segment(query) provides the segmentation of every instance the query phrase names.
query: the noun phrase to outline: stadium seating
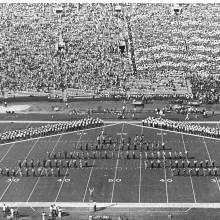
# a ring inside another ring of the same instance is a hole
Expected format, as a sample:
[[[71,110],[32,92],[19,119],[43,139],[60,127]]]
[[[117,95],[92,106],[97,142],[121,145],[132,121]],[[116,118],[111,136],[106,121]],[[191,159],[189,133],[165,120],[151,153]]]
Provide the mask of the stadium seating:
[[[60,5],[54,4],[0,4],[0,11],[2,11],[1,22],[3,30],[0,34],[0,54],[1,90],[18,91],[25,91],[32,90],[36,92],[48,93],[52,90],[64,90],[68,88],[86,92],[90,90],[89,94],[100,93],[106,94],[113,87],[132,93],[138,90],[143,94],[186,94],[207,93],[209,97],[212,92],[210,87],[206,87],[198,77],[218,74],[220,62],[218,55],[220,51],[219,44],[218,16],[220,11],[219,4],[181,4],[174,14],[175,7],[171,8],[171,4],[122,4],[121,11],[117,10],[114,4],[64,4]],[[211,80],[216,86],[215,95],[219,94],[219,77]],[[118,46],[125,45],[128,50],[122,55]],[[196,89],[197,84],[206,89]],[[203,77],[208,84],[210,80]]]

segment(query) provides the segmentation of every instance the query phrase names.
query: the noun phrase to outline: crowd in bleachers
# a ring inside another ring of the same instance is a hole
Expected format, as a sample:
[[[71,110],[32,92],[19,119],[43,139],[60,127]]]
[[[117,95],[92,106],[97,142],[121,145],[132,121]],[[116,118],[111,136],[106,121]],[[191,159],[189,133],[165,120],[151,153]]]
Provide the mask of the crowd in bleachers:
[[[198,76],[194,76],[191,78],[192,86],[192,91],[195,98],[202,101],[204,103],[209,103],[211,104],[219,101],[220,87],[220,77],[218,76],[214,76],[210,75],[205,77],[197,75]]]
[[[219,20],[220,5],[216,4],[196,4],[180,5],[182,12],[177,15],[173,12],[170,4],[141,4],[134,8],[131,21],[135,45],[136,61],[138,72],[142,78],[146,78],[152,82],[158,85],[162,82],[161,77],[157,77],[160,72],[164,77],[167,83],[163,82],[168,90],[171,85],[175,90],[175,84],[169,83],[169,81],[173,82],[173,74],[180,76],[175,78],[176,80],[180,79],[180,82],[186,77],[190,78],[195,74],[200,76],[205,75],[218,74],[220,62],[218,55],[220,51],[219,46],[220,42],[217,36],[219,35],[219,31],[216,27],[218,26]],[[191,80],[195,94],[195,82],[203,86],[202,82],[193,77]],[[209,86],[207,93],[209,93],[213,87]],[[206,84],[206,79],[203,78],[204,84]],[[184,83],[179,84],[183,86],[184,88]]]
[[[119,71],[120,65],[120,60],[118,55],[117,32],[120,32],[117,18],[114,14],[113,6],[109,4],[85,4],[81,5],[75,4],[63,4],[62,12],[57,13],[57,4],[0,4],[2,30],[0,35],[1,55],[0,69],[2,77],[1,81],[2,87],[11,90],[25,90],[29,89],[44,90],[48,91],[48,88],[62,89],[66,86],[70,87],[88,89],[99,89],[117,85],[124,76],[122,71]]]
[[[172,10],[171,4],[144,4],[122,5],[122,10],[127,19],[122,16],[122,12],[116,11],[114,4],[64,4],[59,6],[55,4],[0,4],[1,15],[0,19],[2,30],[0,34],[0,55],[1,89],[6,89],[18,91],[32,89],[39,91],[48,91],[52,88],[58,90],[66,88],[83,89],[84,91],[91,90],[98,92],[114,88],[125,91],[146,89],[139,93],[150,93],[187,94],[200,92],[195,85],[206,87],[210,80],[203,79],[204,83],[196,77],[191,77],[195,74],[200,77],[218,73],[220,62],[218,57],[220,41],[218,39],[219,32],[218,27],[220,7],[218,4],[196,4],[180,5],[182,13],[176,15]],[[127,60],[121,58],[119,45],[122,40],[126,40],[127,57],[132,58]],[[137,75],[133,76],[125,70],[128,65],[137,67]],[[203,89],[201,93],[205,92],[208,96],[212,89],[208,87],[207,89]],[[128,55],[130,51],[134,51],[135,57]],[[194,86],[191,91],[190,83]],[[219,92],[218,88],[215,93]]]
[[[52,124],[43,125],[39,127],[30,127],[25,129],[19,130],[13,130],[7,131],[0,133],[0,143],[5,143],[18,140],[22,140],[26,139],[33,138],[50,135],[57,134],[70,131],[75,131],[83,129],[85,129],[93,127],[98,127],[103,125],[103,121],[101,119],[95,118],[97,119],[91,118],[86,118],[77,121],[63,122]]]
[[[167,119],[160,118],[148,117],[148,118],[142,121],[143,126],[146,126],[151,127],[164,129],[174,131],[182,132],[192,134],[217,138],[220,138],[220,131],[218,127],[211,127],[205,126],[198,124],[194,124],[187,122],[183,121],[179,122],[178,121],[174,121]]]

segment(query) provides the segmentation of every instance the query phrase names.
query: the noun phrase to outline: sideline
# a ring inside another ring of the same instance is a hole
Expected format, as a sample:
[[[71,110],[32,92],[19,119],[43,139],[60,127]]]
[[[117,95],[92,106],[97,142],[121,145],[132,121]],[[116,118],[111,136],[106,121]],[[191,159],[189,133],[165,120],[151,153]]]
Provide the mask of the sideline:
[[[96,203],[97,207],[101,207],[122,208],[130,208],[128,209],[135,208],[185,208],[189,209],[185,211],[187,211],[193,208],[203,208],[208,209],[206,208],[215,209],[220,208],[220,203]],[[38,208],[36,207],[42,208],[46,208],[51,206],[51,204],[54,204],[54,200],[50,202],[0,202],[1,207],[5,204],[11,207],[27,207]],[[92,205],[93,207],[93,203],[73,202],[56,202],[55,204],[58,206],[66,208],[91,208]]]

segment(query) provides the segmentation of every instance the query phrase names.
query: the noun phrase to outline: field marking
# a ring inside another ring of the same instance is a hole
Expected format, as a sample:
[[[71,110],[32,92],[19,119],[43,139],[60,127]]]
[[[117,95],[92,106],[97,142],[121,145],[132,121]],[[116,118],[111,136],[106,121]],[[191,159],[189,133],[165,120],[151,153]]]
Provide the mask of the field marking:
[[[15,143],[19,143],[29,141],[38,139],[42,139],[50,137],[53,137],[66,134],[71,134],[76,133],[80,131],[88,131],[104,127],[107,127],[117,125],[121,123],[115,123],[113,124],[105,125],[98,127],[90,128],[79,130],[67,132],[63,132],[58,134],[49,135],[41,137],[30,138],[28,139],[15,141],[6,143],[1,143],[0,146],[2,146]]]
[[[203,137],[203,142],[207,153],[210,161],[210,164],[212,160],[208,149],[207,145],[205,141],[205,137]],[[216,181],[219,191],[220,191],[220,187],[219,182],[217,177],[215,177]],[[218,123],[217,124],[218,126]]]
[[[53,148],[52,149],[51,153],[49,154],[53,154],[58,144],[59,143],[62,136],[62,133],[59,138],[57,140]]]
[[[15,145],[15,143],[13,143],[8,149],[1,159],[0,161],[1,163],[10,151]]]
[[[62,181],[57,194],[56,199],[55,197],[54,203],[56,203],[60,193],[65,180],[66,176],[68,172],[69,168],[67,168]]]
[[[36,140],[30,150],[25,157],[24,159],[25,161],[33,150],[37,143],[38,143],[39,139],[37,141]]]
[[[1,163],[10,151],[15,145],[15,141],[8,149],[4,155],[1,159],[0,161]],[[25,127],[25,129],[28,128],[28,127],[30,123]]]
[[[69,170],[69,168],[67,168],[64,176],[59,189],[56,197],[54,202],[57,202],[57,200],[61,191],[62,188],[65,180],[66,178],[66,176]],[[78,140],[76,144],[76,150],[80,142],[83,135],[83,132],[80,132],[80,135]]]
[[[204,136],[193,134],[182,132],[174,131],[163,129],[162,130],[164,131],[172,133],[181,134],[192,136],[196,137],[200,137],[203,138],[203,137],[207,139],[211,139],[220,141],[220,138],[216,138],[207,136]],[[133,124],[131,124],[131,125],[139,127],[144,127],[150,129],[162,131],[161,130],[161,128],[150,127],[141,125]]]
[[[119,146],[118,154],[116,162],[116,167],[114,176],[114,180],[113,185],[111,197],[111,202],[112,204],[113,200],[115,185],[116,182],[115,179],[116,181],[117,171],[119,160],[120,151],[121,143],[120,141]],[[124,128],[125,123],[122,124],[121,136],[121,140],[122,142],[122,135]]]
[[[85,198],[88,190],[88,188],[90,181],[92,173],[94,168],[95,162],[95,160],[93,160],[93,164],[91,169],[90,172],[87,183],[84,193],[83,200],[83,202],[85,202]],[[105,127],[103,125],[102,130],[102,135],[104,132]],[[95,141],[94,139],[93,143]]]
[[[31,192],[30,193],[26,202],[29,202],[30,199],[38,183],[40,179],[40,175],[35,183],[34,187],[33,187]]]
[[[0,202],[1,201],[3,197],[9,188],[12,183],[14,182],[13,181],[9,182],[9,183],[3,193],[0,198]],[[36,145],[38,141],[39,140],[35,141],[33,145],[25,157],[26,160],[27,158],[30,154]],[[30,122],[28,125],[29,127]]]
[[[95,160],[93,160],[93,164],[91,169],[90,172],[87,183],[84,193],[83,200],[84,203],[85,201],[85,199],[87,192],[90,181],[94,166],[95,162]]]
[[[188,212],[190,209],[195,208],[205,209],[209,208],[214,209],[219,209],[220,207],[220,203],[96,203],[97,207],[110,207],[116,210],[117,212],[117,208],[121,212],[120,208],[128,208],[130,212],[131,211],[133,211],[129,209],[134,208],[157,208],[161,209],[162,208],[172,208],[175,212],[175,208],[182,208],[186,209],[185,212]],[[0,205],[2,208],[3,204],[7,204],[10,207],[22,207],[45,208],[49,208],[53,202],[54,201],[51,201],[47,202],[0,202]],[[73,202],[57,202],[56,205],[61,207],[64,208],[89,208],[91,207],[91,203]],[[161,210],[159,210],[155,212],[159,212]],[[174,211],[169,211],[172,212]]]
[[[29,202],[30,199],[39,181],[41,177],[40,175],[37,179],[37,181],[36,181],[34,186],[33,187],[31,192],[30,193],[26,202]],[[53,152],[58,144],[62,135],[62,133],[59,138],[57,140],[51,152]]]
[[[203,136],[203,142],[207,153],[210,161],[210,164],[212,160],[209,152],[208,149],[207,145],[205,141],[205,139]],[[218,177],[215,177],[216,181],[219,191],[220,191],[220,187],[219,182],[217,178]]]
[[[142,173],[142,154],[140,154],[140,166],[139,181],[139,196],[138,201],[140,204],[141,198],[141,187]],[[141,137],[143,135],[143,131],[144,129],[142,126],[141,131]]]
[[[189,212],[192,208],[192,207],[187,209],[183,212],[187,212],[185,213]]]
[[[12,181],[10,182],[9,183],[2,194],[0,198],[0,202],[1,201],[7,191],[12,183],[14,182]]]
[[[164,161],[164,178],[165,182],[166,194],[166,203],[169,203],[168,186],[167,184],[167,180],[166,165],[166,160],[164,156],[163,160],[164,158],[163,163]],[[161,139],[163,145],[164,143],[163,132],[162,127],[161,125]]]
[[[197,203],[196,197],[195,193],[194,186],[192,179],[191,173],[188,174],[190,174],[191,188],[192,186],[193,195],[195,203]],[[184,148],[185,151],[187,151],[185,144],[184,138],[182,133],[181,135]],[[188,159],[187,154],[186,156],[187,161]]]

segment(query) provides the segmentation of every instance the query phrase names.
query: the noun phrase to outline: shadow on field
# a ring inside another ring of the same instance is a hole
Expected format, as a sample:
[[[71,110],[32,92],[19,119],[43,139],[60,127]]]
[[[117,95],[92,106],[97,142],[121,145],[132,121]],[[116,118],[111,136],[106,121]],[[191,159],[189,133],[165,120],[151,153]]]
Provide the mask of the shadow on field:
[[[97,206],[96,211],[102,211],[110,207],[114,206],[114,204],[109,205],[104,207],[98,207]]]

